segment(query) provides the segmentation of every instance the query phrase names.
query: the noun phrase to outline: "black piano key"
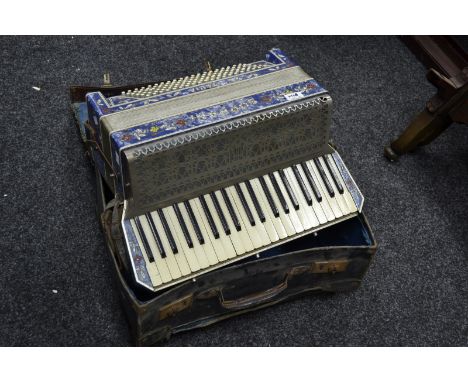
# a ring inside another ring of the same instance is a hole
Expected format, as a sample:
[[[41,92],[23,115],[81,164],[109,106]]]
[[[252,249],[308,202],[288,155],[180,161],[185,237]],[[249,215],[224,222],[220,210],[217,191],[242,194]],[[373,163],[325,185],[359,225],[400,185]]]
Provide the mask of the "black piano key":
[[[328,156],[325,156],[323,157],[326,164],[328,170],[332,178],[339,193],[342,194],[344,193],[344,190],[340,181],[337,174],[335,173],[334,169],[331,164]]]
[[[160,254],[162,258],[166,258],[166,254],[159,234],[157,230],[153,219],[150,213],[146,213],[146,217],[148,221],[152,232],[156,243]]]
[[[289,207],[284,197],[274,175],[271,173],[269,174],[268,174],[272,183],[281,205],[282,205],[284,211],[287,215],[289,212]]]
[[[253,203],[256,210],[259,218],[261,222],[265,222],[265,216],[263,212],[256,196],[252,187],[250,183],[251,182],[247,180],[245,183],[246,186]]]
[[[274,201],[272,196],[263,177],[259,177],[258,179],[259,179],[261,186],[267,198],[268,202],[275,217],[279,218],[279,212]]]
[[[305,185],[304,181],[296,165],[295,165],[291,167],[297,181],[306,201],[309,206],[312,205],[312,198],[308,190]]]
[[[152,252],[148,243],[139,219],[139,217],[134,218],[138,233],[140,237],[143,242],[144,248],[150,262],[154,262],[154,258]]]
[[[324,183],[330,196],[330,197],[334,197],[334,191],[328,178],[318,158],[314,158],[314,162]]]
[[[217,240],[220,237],[219,232],[214,221],[203,195],[199,197],[202,207],[211,229],[214,236]]]
[[[189,247],[189,248],[193,248],[193,243],[188,230],[180,210],[177,204],[176,203],[173,207],[175,213],[184,236]]]
[[[230,235],[230,229],[228,225],[225,217],[218,200],[215,193],[211,191],[210,196],[214,205],[224,231],[225,231],[226,235]]]
[[[193,210],[189,201],[184,201],[184,205],[188,214],[194,230],[200,245],[202,245],[205,243],[204,238],[194,214]]]
[[[241,226],[238,218],[236,214],[230,199],[225,189],[221,189],[221,193],[228,210],[234,225],[237,231],[241,231]]]
[[[173,253],[176,254],[178,253],[178,249],[176,245],[175,241],[171,232],[168,224],[163,211],[159,208],[157,211],[167,237],[170,246]]]
[[[251,226],[255,226],[256,223],[255,222],[254,218],[243,193],[241,188],[239,184],[236,184],[235,187],[237,193],[245,211],[251,225]]]
[[[300,206],[289,182],[286,175],[283,170],[279,170],[278,172],[280,177],[287,192],[291,202],[295,210],[298,210]]]
[[[305,174],[309,184],[311,187],[318,202],[321,202],[322,200],[322,196],[317,186],[314,181],[312,176],[307,165],[305,163],[301,163],[301,166]]]

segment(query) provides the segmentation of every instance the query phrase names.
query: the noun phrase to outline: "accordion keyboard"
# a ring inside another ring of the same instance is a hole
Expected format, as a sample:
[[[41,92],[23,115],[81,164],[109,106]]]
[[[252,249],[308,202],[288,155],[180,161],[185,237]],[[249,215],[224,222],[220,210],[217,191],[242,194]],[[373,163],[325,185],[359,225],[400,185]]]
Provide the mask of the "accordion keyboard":
[[[237,184],[139,216],[130,219],[130,227],[145,261],[147,271],[154,289],[158,290],[182,281],[190,279],[224,265],[320,229],[356,215],[362,204],[362,196],[343,164],[338,153],[329,154]]]

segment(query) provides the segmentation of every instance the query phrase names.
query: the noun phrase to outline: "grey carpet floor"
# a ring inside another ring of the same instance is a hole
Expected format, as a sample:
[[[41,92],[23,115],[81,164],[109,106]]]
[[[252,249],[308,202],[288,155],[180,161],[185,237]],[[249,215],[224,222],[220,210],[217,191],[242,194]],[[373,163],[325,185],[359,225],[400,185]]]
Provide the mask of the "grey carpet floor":
[[[315,346],[338,345],[428,345],[468,345],[468,211],[466,194],[468,189],[468,132],[465,127],[454,125],[435,142],[392,165],[382,157],[383,147],[401,131],[435,90],[425,80],[425,70],[396,37],[270,37],[114,37],[37,37],[0,37],[0,149],[0,345],[126,345],[131,343],[126,323],[113,282],[112,270],[95,215],[94,179],[69,113],[68,84],[100,84],[103,70],[110,70],[114,84],[165,80],[200,71],[206,57],[217,67],[261,59],[270,47],[280,47],[292,56],[329,91],[335,100],[331,134],[366,198],[365,210],[379,245],[378,252],[360,289],[352,293],[302,298],[229,320],[210,327],[175,336],[167,345],[296,345]]]

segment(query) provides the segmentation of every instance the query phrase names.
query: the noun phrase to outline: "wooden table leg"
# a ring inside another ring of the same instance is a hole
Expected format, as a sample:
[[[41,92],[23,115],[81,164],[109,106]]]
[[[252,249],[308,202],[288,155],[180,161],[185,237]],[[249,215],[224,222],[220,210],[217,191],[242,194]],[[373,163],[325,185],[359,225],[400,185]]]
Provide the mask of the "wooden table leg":
[[[397,160],[399,156],[417,149],[417,147],[428,144],[441,134],[444,130],[448,128],[452,122],[450,116],[436,115],[432,114],[426,110],[424,110],[416,116],[416,117],[402,134],[398,138],[385,148],[384,153],[387,158],[392,161]]]

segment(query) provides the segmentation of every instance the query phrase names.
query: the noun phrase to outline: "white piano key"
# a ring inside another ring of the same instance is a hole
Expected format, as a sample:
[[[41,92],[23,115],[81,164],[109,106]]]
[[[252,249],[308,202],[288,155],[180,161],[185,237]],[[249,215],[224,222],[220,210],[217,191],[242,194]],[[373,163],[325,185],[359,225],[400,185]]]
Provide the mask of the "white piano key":
[[[281,222],[279,218],[275,218],[272,212],[266,196],[264,193],[259,180],[256,178],[251,180],[250,181],[253,189],[258,201],[265,216],[265,222],[259,222],[259,224],[262,224],[265,228],[268,234],[270,241],[273,243],[280,240],[279,232],[275,229],[277,225],[281,233]]]
[[[194,253],[201,268],[203,269],[207,268],[210,264],[207,255],[206,255],[202,245],[199,242],[189,216],[183,203],[178,203],[179,209],[187,227],[187,229],[192,240]]]
[[[162,224],[157,212],[151,212],[151,216],[155,224],[157,230],[161,239],[162,244],[166,255],[165,260],[170,272],[173,279],[181,278],[182,274],[181,271],[172,251],[168,240]]]
[[[268,211],[270,210],[270,206],[266,200],[263,196],[263,192],[258,179],[250,179],[250,183],[252,187],[265,217],[265,221],[259,223],[264,226],[269,238],[270,238],[270,242],[274,243],[278,241],[279,239],[278,233],[276,231],[272,221],[269,218]]]
[[[176,228],[168,217],[173,210],[172,207],[168,207],[162,209],[171,233],[178,251],[175,255],[171,250],[171,254],[172,254],[176,260],[180,270],[183,276],[185,276],[191,273],[189,264],[182,250],[181,251],[181,246],[179,241],[175,232]]]
[[[263,199],[264,204],[268,206],[267,210],[268,214],[267,215],[271,220],[280,240],[288,237],[288,233],[286,232],[286,228],[284,228],[281,218],[280,210],[281,206],[277,205],[273,194],[264,177],[261,178],[265,180],[265,184],[273,202],[278,212],[278,216],[275,216],[275,214],[271,208],[269,203],[268,198],[259,180],[258,181],[259,186],[261,191],[260,195]]]
[[[241,237],[240,232],[242,231],[237,231],[223,197],[221,191],[216,191],[215,194],[224,215],[227,223],[230,230],[230,235],[229,236],[233,245],[236,251],[237,255],[243,254],[253,249],[253,247],[247,235],[247,238]]]
[[[161,253],[159,251],[153,234],[146,216],[143,215],[139,217],[141,226],[142,226],[145,236],[153,254],[156,266],[158,269],[162,279],[165,282],[171,281],[172,278],[165,259],[161,257]]]
[[[339,208],[336,202],[330,197],[325,185],[323,183],[319,174],[319,172],[313,160],[306,162],[306,163],[313,178],[315,183],[319,190],[322,196],[322,201],[323,209],[326,214],[329,221],[342,216],[341,210]],[[330,220],[330,211],[332,217]]]
[[[248,206],[252,214],[253,218],[255,222],[255,227],[257,227],[257,231],[260,235],[262,240],[263,245],[267,245],[271,243],[271,241],[267,231],[265,227],[259,218],[254,205],[251,199],[246,186],[245,183],[239,183],[239,185],[244,196]]]
[[[288,206],[289,210],[289,214],[288,214],[292,224],[293,225],[296,232],[297,233],[303,232],[304,231],[304,227],[302,222],[298,215],[296,210],[295,210],[293,205],[290,200],[286,189],[282,181],[280,176],[276,170],[273,174],[279,187],[282,194]]]
[[[290,197],[287,189],[279,172],[278,173],[281,180],[282,185],[284,188],[287,194],[288,205],[293,208],[293,209],[300,221],[304,230],[311,229],[313,227],[309,217],[306,210],[302,206],[300,195],[297,191],[296,187],[294,183],[292,183],[291,178],[286,168],[283,172],[285,177],[288,182],[292,192],[296,200],[299,207],[298,209],[295,209]]]
[[[332,176],[329,171],[327,166],[323,158],[319,156],[319,160],[325,173],[329,180],[329,182],[334,191],[334,198],[336,201],[343,215],[348,215],[349,213],[349,209],[344,199],[342,194],[339,193]]]
[[[200,212],[197,202],[199,202],[198,198],[189,201],[192,208],[194,215],[202,233],[204,240],[204,244],[201,245],[207,258],[210,265],[215,265],[220,261],[217,256],[215,248],[210,237],[208,237],[209,233],[206,231],[210,229],[206,224],[203,216]],[[194,228],[190,225],[192,230],[194,231]]]
[[[215,223],[218,228],[219,234],[219,239],[223,246],[225,253],[228,258],[232,258],[236,257],[236,252],[231,240],[229,236],[225,232],[222,225],[221,221],[214,205],[209,195],[206,195],[205,198],[207,205]]]
[[[134,219],[130,219],[130,223],[134,234],[137,240],[140,250],[145,261],[147,270],[151,280],[153,286],[157,286],[162,284],[163,282],[161,275],[156,266],[155,263],[149,263],[149,259],[137,229]],[[164,282],[171,281],[170,280],[164,281]]]
[[[341,182],[342,186],[344,190],[343,196],[346,202],[349,209],[350,213],[353,213],[357,211],[357,208],[353,198],[352,197],[340,172],[337,167],[334,159],[332,155],[328,153],[329,162],[331,165],[335,173],[339,178]]]
[[[258,229],[257,225],[253,226],[252,227],[250,223],[241,201],[234,186],[225,188],[231,199],[231,200],[240,220],[243,232],[246,232],[251,242],[254,250],[268,244],[263,244],[262,236],[266,237],[267,243],[270,243],[268,236],[266,232],[262,227],[263,231]]]
[[[313,160],[307,161],[307,163],[312,174],[317,179],[319,188],[321,189],[322,197],[327,200],[330,207],[335,217],[335,218],[339,218],[343,216],[343,214],[341,210],[335,197],[331,197],[325,184],[316,165]],[[331,179],[328,181],[332,181]]]
[[[190,269],[192,273],[200,270],[200,266],[196,257],[194,249],[189,247],[186,240],[174,210],[172,206],[164,209],[166,217],[178,249],[180,251],[176,254],[176,258],[184,258]]]
[[[237,208],[237,206],[228,188],[225,188],[226,193],[230,201],[235,212],[241,228],[241,230],[237,232],[243,243],[246,251],[248,252],[252,251],[256,248],[253,243],[248,231],[247,227],[246,227],[242,218],[240,215],[241,214],[241,210]],[[232,187],[234,191],[235,191],[234,187]],[[248,222],[249,226],[251,225]]]
[[[312,206],[308,205],[306,200],[291,168],[287,168],[283,170],[283,171],[299,204],[299,209],[296,211],[305,229],[308,230],[319,225],[319,221],[318,221]]]
[[[279,217],[288,237],[293,235],[296,233],[293,225],[287,213],[286,215],[277,195],[269,176],[265,175],[267,176],[263,176],[264,179],[275,203],[278,208],[279,213]]]
[[[203,224],[205,228],[203,234],[205,238],[205,242],[209,240],[211,243],[218,261],[218,262],[222,262],[228,259],[227,255],[220,239],[216,239],[214,236],[200,201],[198,198],[190,200],[193,201],[192,207],[193,209],[197,208],[198,212],[197,220],[199,224]],[[221,230],[223,229],[219,223],[218,230]],[[200,217],[202,222],[198,219]],[[220,236],[222,232],[220,231]]]
[[[318,220],[320,224],[324,224],[330,221],[335,219],[335,218],[329,206],[326,210],[326,202],[319,202],[314,193],[304,172],[301,165],[296,166],[306,188],[312,199],[312,207]],[[291,168],[291,173],[295,179],[294,173]],[[300,187],[298,184],[296,179],[296,184]],[[326,215],[328,211],[329,216]]]

